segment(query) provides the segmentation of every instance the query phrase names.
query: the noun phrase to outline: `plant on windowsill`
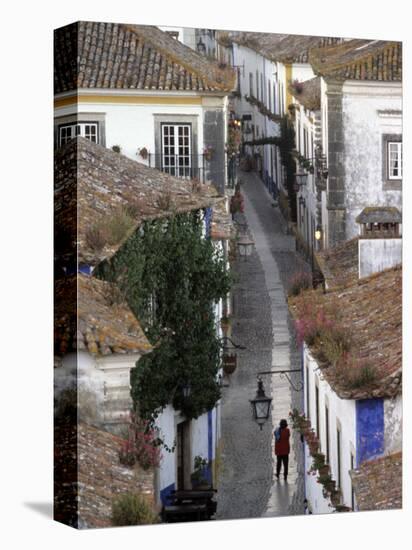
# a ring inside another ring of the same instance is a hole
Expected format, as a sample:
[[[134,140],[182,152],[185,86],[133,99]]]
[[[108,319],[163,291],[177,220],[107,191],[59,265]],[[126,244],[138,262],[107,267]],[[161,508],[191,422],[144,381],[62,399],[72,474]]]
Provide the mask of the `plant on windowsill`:
[[[214,148],[209,145],[207,145],[203,150],[204,159],[208,161],[209,161],[213,158],[214,152]]]
[[[312,459],[312,464],[308,473],[309,474],[317,475],[317,483],[322,484],[322,491],[324,498],[329,498],[333,507],[338,511],[344,511],[339,509],[341,498],[341,494],[340,490],[336,488],[336,484],[331,475],[329,466],[325,461],[325,455],[319,452],[319,441],[314,431],[311,427],[310,420],[307,419],[304,414],[299,413],[297,409],[293,409],[289,414],[292,423],[292,427],[300,433],[303,437],[308,446]]]
[[[145,147],[143,147],[138,149],[137,153],[142,159],[146,160],[148,158],[149,154],[149,152],[147,148]]]

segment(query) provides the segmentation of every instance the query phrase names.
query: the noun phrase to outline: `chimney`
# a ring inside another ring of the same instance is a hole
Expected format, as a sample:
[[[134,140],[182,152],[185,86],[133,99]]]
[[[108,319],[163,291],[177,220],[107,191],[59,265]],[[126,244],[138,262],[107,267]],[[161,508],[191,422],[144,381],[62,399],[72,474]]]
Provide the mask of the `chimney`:
[[[358,243],[359,257],[359,279],[395,266],[402,262],[402,248],[401,227],[402,219],[401,214],[397,208],[393,207],[367,207],[357,216],[356,221],[359,225],[359,239]]]

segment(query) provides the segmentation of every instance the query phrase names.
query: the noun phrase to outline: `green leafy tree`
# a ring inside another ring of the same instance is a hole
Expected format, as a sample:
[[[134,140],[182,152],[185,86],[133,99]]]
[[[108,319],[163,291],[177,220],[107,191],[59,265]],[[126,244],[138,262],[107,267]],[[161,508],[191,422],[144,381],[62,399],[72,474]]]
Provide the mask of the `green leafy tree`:
[[[224,257],[211,240],[203,236],[203,223],[201,213],[177,214],[170,218],[147,222],[126,242],[111,261],[104,264],[99,268],[97,275],[108,280],[117,282],[132,310],[143,325],[149,340],[156,347],[151,353],[141,358],[132,372],[131,380],[133,401],[141,417],[153,420],[169,402],[189,418],[195,418],[213,407],[221,394],[216,378],[220,362],[220,343],[216,336],[214,313],[214,304],[228,293],[230,286],[230,276],[226,269]],[[191,391],[189,397],[184,397],[182,389],[185,384],[190,385]]]

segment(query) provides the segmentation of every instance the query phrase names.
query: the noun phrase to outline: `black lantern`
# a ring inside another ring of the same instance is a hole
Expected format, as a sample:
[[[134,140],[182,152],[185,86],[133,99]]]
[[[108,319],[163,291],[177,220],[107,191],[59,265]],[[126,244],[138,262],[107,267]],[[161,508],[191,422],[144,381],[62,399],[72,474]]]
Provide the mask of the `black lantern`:
[[[301,207],[305,207],[306,206],[306,202],[304,198],[303,197],[299,197],[299,204]]]
[[[254,243],[254,241],[250,239],[247,235],[242,235],[237,242],[238,252],[239,250],[239,256],[243,257],[245,259],[249,256],[251,255],[253,249]]]
[[[258,386],[255,399],[250,400],[252,406],[253,412],[253,416],[262,431],[263,424],[269,419],[270,408],[272,398],[266,397],[263,385],[263,382],[261,378],[258,378]]]
[[[320,241],[322,237],[322,229],[320,225],[319,225],[316,227],[315,236],[316,241]]]
[[[199,41],[197,44],[197,50],[199,54],[205,55],[206,53],[206,47],[200,36]]]

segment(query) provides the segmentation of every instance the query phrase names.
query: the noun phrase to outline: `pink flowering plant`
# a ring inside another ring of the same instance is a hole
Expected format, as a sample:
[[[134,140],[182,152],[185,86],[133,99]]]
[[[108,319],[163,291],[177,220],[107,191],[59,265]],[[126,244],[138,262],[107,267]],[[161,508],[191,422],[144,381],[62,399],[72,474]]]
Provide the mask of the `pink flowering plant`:
[[[131,467],[138,463],[142,468],[146,470],[160,465],[161,457],[161,450],[156,431],[150,426],[149,422],[139,418],[135,413],[131,413],[130,418],[130,422],[127,429],[127,439],[122,440],[119,451],[119,461],[123,464]]]

